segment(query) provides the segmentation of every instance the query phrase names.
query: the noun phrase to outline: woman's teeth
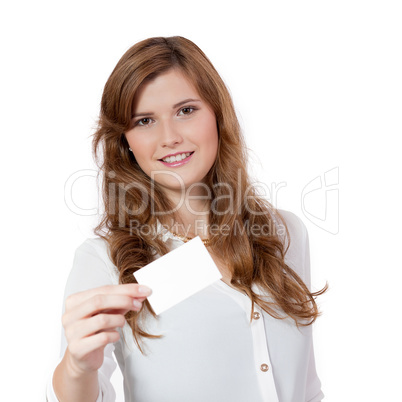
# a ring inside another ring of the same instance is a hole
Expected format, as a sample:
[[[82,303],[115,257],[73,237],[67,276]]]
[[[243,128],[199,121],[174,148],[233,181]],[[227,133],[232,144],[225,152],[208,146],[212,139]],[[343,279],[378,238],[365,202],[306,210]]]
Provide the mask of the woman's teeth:
[[[177,162],[182,160],[189,156],[191,154],[189,151],[188,153],[184,153],[173,156],[171,156],[161,159],[165,162],[168,163]]]

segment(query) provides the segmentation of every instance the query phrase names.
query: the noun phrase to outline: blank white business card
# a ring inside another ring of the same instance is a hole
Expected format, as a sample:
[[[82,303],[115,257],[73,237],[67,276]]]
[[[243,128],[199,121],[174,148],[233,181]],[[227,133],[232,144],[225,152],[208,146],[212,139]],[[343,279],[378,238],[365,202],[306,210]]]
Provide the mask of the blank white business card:
[[[209,286],[222,278],[221,274],[201,239],[197,236],[191,240],[166,254],[134,273],[137,282],[152,288],[152,294],[147,298],[156,314],[159,314]]]

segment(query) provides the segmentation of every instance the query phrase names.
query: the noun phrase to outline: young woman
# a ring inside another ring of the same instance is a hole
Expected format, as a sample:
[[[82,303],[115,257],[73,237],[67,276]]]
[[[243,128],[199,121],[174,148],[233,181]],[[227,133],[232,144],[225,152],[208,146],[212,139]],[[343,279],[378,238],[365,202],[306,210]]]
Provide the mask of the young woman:
[[[247,173],[245,147],[230,95],[222,80],[204,53],[192,42],[182,37],[149,38],[136,44],[123,55],[106,83],[103,95],[98,129],[94,136],[94,152],[103,175],[104,216],[96,231],[98,238],[85,241],[77,250],[65,292],[64,331],[61,359],[48,385],[48,401],[115,401],[115,393],[109,378],[116,367],[114,355],[123,374],[125,400],[139,402],[205,402],[320,401],[323,396],[315,368],[311,325],[318,315],[315,297],[324,291],[311,293],[308,234],[302,221],[290,212],[276,210],[256,192]],[[153,290],[137,283],[132,273],[194,237],[200,236],[222,275],[222,279],[159,315],[155,314],[147,299]]]

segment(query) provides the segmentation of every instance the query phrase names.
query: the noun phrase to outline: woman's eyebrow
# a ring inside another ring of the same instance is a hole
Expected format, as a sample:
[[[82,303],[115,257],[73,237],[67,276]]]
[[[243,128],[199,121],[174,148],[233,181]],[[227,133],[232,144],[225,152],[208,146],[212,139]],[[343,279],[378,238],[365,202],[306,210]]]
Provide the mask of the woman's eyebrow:
[[[173,108],[174,109],[188,102],[201,102],[201,100],[197,99],[190,98],[186,99],[177,103],[178,104],[173,105],[172,109]]]
[[[132,119],[133,118],[140,116],[152,116],[155,114],[152,112],[144,112],[142,113],[136,113],[132,115]]]
[[[179,102],[172,106],[172,109],[174,109],[180,106],[189,102],[201,102],[201,100],[197,99],[189,98]],[[152,112],[138,112],[140,113],[135,113],[132,117],[132,118],[140,116],[152,116],[155,114]]]

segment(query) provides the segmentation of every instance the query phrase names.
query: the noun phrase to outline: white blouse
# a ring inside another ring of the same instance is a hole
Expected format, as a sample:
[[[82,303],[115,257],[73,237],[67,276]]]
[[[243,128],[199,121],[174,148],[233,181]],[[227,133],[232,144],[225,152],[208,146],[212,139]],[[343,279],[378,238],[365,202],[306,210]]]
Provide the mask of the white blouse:
[[[143,344],[145,355],[141,354],[134,341],[131,330],[127,323],[122,330],[125,338],[107,346],[103,365],[98,371],[100,390],[97,402],[115,401],[116,397],[110,378],[117,365],[116,359],[124,378],[125,402],[319,402],[323,397],[320,381],[316,373],[314,357],[311,326],[297,328],[292,319],[276,320],[255,304],[252,322],[250,322],[251,302],[247,296],[220,280],[212,285],[159,315],[155,320],[151,315],[141,324],[148,333],[162,335],[160,339],[144,339]],[[88,289],[109,284],[118,284],[118,271],[108,256],[107,245],[103,239],[87,239],[76,251],[73,267],[67,282],[64,300],[71,294]],[[279,210],[288,225],[291,241],[284,261],[299,274],[306,284],[310,288],[310,272],[309,245],[307,229],[301,219],[291,212]],[[184,243],[165,230],[161,234],[162,239],[173,249]],[[48,402],[57,402],[50,377],[47,388]],[[60,359],[64,354],[67,344],[63,333]]]

